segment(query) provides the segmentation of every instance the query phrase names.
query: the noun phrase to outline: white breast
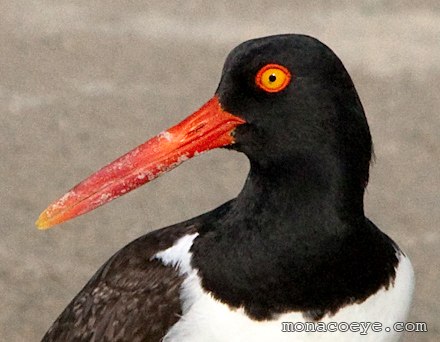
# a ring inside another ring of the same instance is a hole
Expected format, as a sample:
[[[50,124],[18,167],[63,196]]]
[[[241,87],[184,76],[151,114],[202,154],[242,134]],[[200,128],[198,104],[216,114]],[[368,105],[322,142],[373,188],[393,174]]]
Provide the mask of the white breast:
[[[397,322],[404,322],[406,318],[411,301],[414,283],[412,266],[408,258],[398,251],[399,262],[393,286],[387,290],[383,288],[362,303],[346,306],[341,309],[332,317],[326,317],[320,321],[324,323],[334,322],[339,323],[344,322],[348,323],[357,322],[362,323],[357,332],[282,332],[283,322],[302,323],[306,322],[302,314],[296,312],[280,315],[276,320],[266,321],[254,321],[245,314],[243,309],[234,310],[214,298],[202,288],[196,269],[191,268],[190,262],[191,258],[190,248],[197,234],[193,234],[182,237],[171,247],[156,254],[155,258],[160,259],[164,264],[177,267],[181,274],[186,276],[181,288],[182,317],[169,331],[163,341],[168,342],[237,342],[248,341],[257,342],[261,341],[294,342],[333,341],[396,341],[400,338],[400,334],[393,331],[393,325]],[[371,322],[380,322],[383,328],[381,332],[372,332]],[[323,329],[322,323],[320,327],[315,328]],[[298,329],[304,325],[297,325]],[[292,328],[291,324],[287,329]]]

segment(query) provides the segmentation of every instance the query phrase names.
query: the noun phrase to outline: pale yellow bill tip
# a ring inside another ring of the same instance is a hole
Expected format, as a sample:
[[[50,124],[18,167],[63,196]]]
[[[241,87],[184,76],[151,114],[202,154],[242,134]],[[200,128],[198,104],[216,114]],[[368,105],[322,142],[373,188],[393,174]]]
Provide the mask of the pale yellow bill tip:
[[[50,228],[56,224],[57,223],[51,223],[50,221],[47,217],[44,212],[39,216],[39,217],[35,223],[36,227],[40,230],[45,230]]]

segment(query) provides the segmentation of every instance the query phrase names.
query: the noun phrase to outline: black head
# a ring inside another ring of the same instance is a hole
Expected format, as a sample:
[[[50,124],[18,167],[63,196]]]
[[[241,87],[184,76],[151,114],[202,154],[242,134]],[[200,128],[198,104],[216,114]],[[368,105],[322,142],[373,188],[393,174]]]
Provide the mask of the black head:
[[[313,38],[303,35],[287,34],[256,39],[245,42],[232,50],[226,60],[217,93],[223,108],[227,111],[245,119],[249,123],[236,129],[236,142],[235,149],[243,152],[249,157],[252,167],[272,172],[276,170],[278,176],[285,169],[289,175],[297,172],[309,175],[327,182],[336,176],[339,186],[346,188],[343,192],[357,192],[356,197],[363,197],[363,190],[368,180],[369,165],[372,147],[369,129],[359,98],[349,75],[339,58],[324,44]],[[269,92],[261,88],[256,81],[257,73],[268,64],[276,64],[286,68],[291,76],[290,82],[280,92]]]
[[[281,35],[252,40],[241,44],[231,52],[226,61],[220,84],[215,96],[197,111],[181,122],[136,148],[86,179],[64,196],[52,204],[40,217],[37,223],[40,228],[47,228],[89,211],[136,188],[198,153],[214,148],[228,146],[245,153],[251,161],[250,177],[235,204],[263,202],[265,206],[283,210],[287,216],[292,214],[292,207],[298,212],[322,214],[323,209],[330,208],[339,210],[344,216],[351,212],[353,217],[363,216],[363,192],[367,181],[371,149],[371,139],[362,107],[349,75],[340,61],[330,49],[315,39],[299,35]],[[342,215],[327,214],[332,217]]]

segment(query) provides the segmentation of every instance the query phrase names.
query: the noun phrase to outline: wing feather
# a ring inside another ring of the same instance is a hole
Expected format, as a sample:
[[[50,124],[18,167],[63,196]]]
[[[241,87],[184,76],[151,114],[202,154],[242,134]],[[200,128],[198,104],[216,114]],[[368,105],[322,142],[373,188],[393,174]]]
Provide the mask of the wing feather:
[[[178,320],[181,313],[181,306],[179,298],[179,290],[183,279],[174,268],[164,265],[157,260],[151,259],[156,253],[169,247],[178,239],[184,235],[193,233],[197,230],[193,224],[180,224],[152,232],[132,242],[118,252],[103,265],[60,315],[42,339],[43,342],[62,341],[160,341],[174,323]]]

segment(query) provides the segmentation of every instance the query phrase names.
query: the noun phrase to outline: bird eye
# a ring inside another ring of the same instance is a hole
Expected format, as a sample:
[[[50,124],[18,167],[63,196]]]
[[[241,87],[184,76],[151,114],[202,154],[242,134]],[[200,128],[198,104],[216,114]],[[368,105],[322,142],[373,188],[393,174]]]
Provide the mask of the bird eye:
[[[267,64],[258,71],[255,81],[257,86],[267,92],[278,92],[286,88],[289,83],[291,79],[291,75],[289,71],[286,67],[276,64]]]

